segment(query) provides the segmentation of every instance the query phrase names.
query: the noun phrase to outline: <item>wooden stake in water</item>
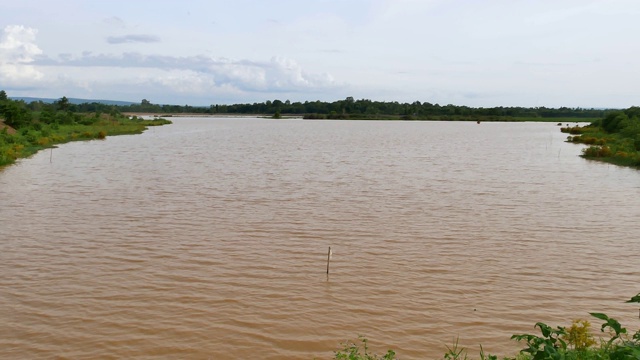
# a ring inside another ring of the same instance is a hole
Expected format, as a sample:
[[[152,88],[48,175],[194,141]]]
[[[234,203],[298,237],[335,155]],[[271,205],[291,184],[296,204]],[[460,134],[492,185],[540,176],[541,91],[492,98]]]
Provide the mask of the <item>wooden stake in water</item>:
[[[52,157],[53,147],[51,148],[50,157],[50,163],[52,163]]]
[[[327,270],[326,272],[328,276],[329,273],[329,269],[331,254],[331,249],[330,245],[328,249],[327,264]]]

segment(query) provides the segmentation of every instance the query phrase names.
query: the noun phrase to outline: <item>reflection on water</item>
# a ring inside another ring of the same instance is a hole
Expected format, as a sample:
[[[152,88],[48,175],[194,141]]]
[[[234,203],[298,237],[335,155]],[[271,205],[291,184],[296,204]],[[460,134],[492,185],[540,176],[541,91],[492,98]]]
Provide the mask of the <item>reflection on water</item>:
[[[637,221],[640,216],[640,172],[579,159],[580,146],[563,142],[565,137],[554,124],[522,123],[370,122],[184,118],[167,127],[152,128],[142,135],[113,137],[103,141],[69,143],[0,171],[0,357],[10,359],[39,358],[195,358],[328,359],[341,342],[365,334],[379,353],[393,347],[403,359],[438,358],[457,335],[462,346],[507,355],[520,347],[508,339],[512,333],[532,332],[537,320],[560,326],[594,311],[605,311],[633,329],[638,327],[637,309],[622,302],[639,291],[640,269],[636,266],[639,249]],[[325,273],[328,245],[334,250],[329,278]]]

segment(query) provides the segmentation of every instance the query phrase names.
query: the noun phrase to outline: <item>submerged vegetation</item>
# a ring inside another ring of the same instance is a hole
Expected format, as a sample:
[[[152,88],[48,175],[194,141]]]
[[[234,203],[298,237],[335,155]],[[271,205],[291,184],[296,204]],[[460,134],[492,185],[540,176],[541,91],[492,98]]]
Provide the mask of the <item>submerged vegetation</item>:
[[[516,356],[499,358],[505,360],[640,360],[640,329],[632,334],[616,320],[603,313],[590,313],[591,316],[603,322],[599,331],[606,336],[598,338],[592,333],[591,322],[584,320],[574,320],[570,327],[559,326],[555,328],[540,322],[536,323],[534,327],[540,330],[540,335],[530,334],[515,334],[510,338],[526,345]],[[381,356],[370,352],[367,338],[359,337],[359,343],[350,342],[344,343],[342,349],[334,352],[334,360],[396,360],[396,352],[392,350]],[[444,353],[443,359],[450,360],[465,360],[472,359],[468,354],[466,349],[459,347],[457,341]],[[485,353],[480,345],[480,353],[476,359],[485,360],[499,360],[498,356]],[[640,303],[640,293],[630,299],[626,303]]]
[[[171,122],[163,119],[145,120],[135,117],[128,117],[121,114],[115,107],[108,112],[80,113],[74,109],[65,97],[54,103],[41,106],[38,111],[31,110],[25,102],[8,99],[4,91],[0,91],[0,167],[14,163],[19,158],[27,157],[44,148],[52,147],[57,144],[79,140],[104,139],[107,135],[136,134],[143,132],[147,126],[163,125]]]
[[[576,126],[562,128],[561,131],[570,134],[566,141],[588,145],[583,151],[583,157],[602,161],[614,164],[633,167],[640,168],[640,107],[632,107],[625,110],[612,112],[603,118],[592,122],[590,125],[583,127]]]

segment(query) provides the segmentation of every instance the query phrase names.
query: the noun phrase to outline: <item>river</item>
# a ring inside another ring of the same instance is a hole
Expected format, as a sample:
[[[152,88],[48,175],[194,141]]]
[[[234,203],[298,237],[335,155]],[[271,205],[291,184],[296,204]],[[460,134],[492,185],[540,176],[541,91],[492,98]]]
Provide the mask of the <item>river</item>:
[[[456,338],[476,358],[480,343],[487,352],[510,356],[525,345],[508,340],[513,333],[534,332],[533,324],[569,325],[574,318],[589,319],[589,312],[606,312],[634,331],[640,326],[637,307],[623,302],[640,291],[640,226],[640,171],[581,159],[581,145],[567,143],[557,124],[535,123],[271,120],[251,118],[173,118],[174,125],[151,128],[143,134],[64,144],[53,150],[45,150],[0,171],[0,357],[4,359],[184,358],[195,359],[330,359],[343,342],[365,335],[376,353],[392,347],[402,359],[439,359]],[[328,247],[333,251],[327,276]]]

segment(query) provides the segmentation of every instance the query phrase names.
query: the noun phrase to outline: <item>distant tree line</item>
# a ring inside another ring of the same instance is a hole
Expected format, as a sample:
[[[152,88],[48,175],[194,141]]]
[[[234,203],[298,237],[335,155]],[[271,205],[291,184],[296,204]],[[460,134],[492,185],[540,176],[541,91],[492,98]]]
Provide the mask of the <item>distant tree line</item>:
[[[314,101],[296,102],[276,100],[269,100],[259,103],[221,104],[202,106],[154,104],[145,98],[139,103],[128,105],[113,105],[96,102],[79,104],[61,103],[65,97],[52,104],[35,101],[23,106],[31,110],[50,112],[62,110],[71,113],[85,113],[89,112],[110,113],[114,112],[131,113],[175,114],[224,114],[301,115],[307,118],[359,119],[364,118],[395,118],[408,120],[415,119],[440,119],[449,120],[468,119],[530,119],[579,118],[590,119],[603,118],[613,110],[562,107],[558,108],[536,107],[476,107],[435,104],[417,101],[411,103],[385,102],[366,99],[356,100],[352,97],[332,102]]]
[[[295,102],[276,100],[270,100],[260,103],[250,103],[226,105],[220,104],[203,107],[153,104],[144,98],[141,103],[118,107],[120,111],[137,113],[141,112],[175,114],[184,113],[209,114],[256,114],[273,115],[278,113],[282,115],[305,115],[311,118],[363,118],[368,117],[372,118],[389,115],[408,118],[427,118],[431,116],[444,117],[503,117],[526,118],[595,118],[604,117],[609,111],[602,109],[570,108],[566,107],[557,108],[537,107],[530,108],[524,107],[501,107],[477,108],[465,106],[443,105],[417,101],[410,103],[388,102],[374,101],[367,99],[355,100],[352,96],[345,99],[332,102],[315,101]],[[77,105],[80,111],[94,111],[99,104],[93,103]]]
[[[84,104],[76,105],[71,103],[65,96],[52,103],[45,103],[41,101],[35,101],[28,103],[22,100],[12,100],[7,97],[5,90],[0,90],[0,119],[7,125],[17,129],[31,126],[35,124],[54,124],[63,125],[78,124],[89,125],[102,114],[107,114],[114,116],[121,114],[119,108],[115,106],[95,103],[93,104]],[[95,114],[91,119],[85,116],[86,112]]]

